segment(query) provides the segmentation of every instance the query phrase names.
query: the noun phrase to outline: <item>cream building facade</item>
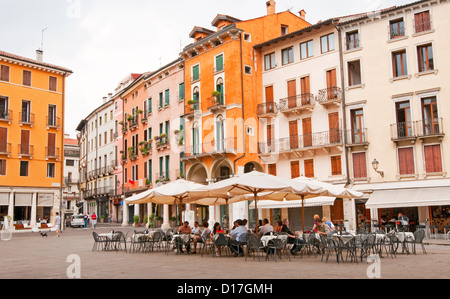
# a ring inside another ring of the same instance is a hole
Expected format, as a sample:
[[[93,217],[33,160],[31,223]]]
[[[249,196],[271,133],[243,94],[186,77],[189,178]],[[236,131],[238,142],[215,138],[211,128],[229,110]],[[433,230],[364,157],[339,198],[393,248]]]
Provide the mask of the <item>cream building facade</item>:
[[[450,104],[447,99],[450,95],[448,79],[450,75],[447,53],[450,43],[448,36],[450,5],[448,1],[419,1],[410,4],[367,15],[358,19],[340,24],[342,34],[345,101],[345,113],[349,151],[348,156],[351,181],[354,188],[367,193],[367,198],[356,203],[357,225],[361,227],[370,220],[387,222],[401,212],[407,215],[412,229],[418,224],[435,225],[440,232],[449,224],[450,182],[448,175],[449,163],[448,154],[450,143],[448,137]]]

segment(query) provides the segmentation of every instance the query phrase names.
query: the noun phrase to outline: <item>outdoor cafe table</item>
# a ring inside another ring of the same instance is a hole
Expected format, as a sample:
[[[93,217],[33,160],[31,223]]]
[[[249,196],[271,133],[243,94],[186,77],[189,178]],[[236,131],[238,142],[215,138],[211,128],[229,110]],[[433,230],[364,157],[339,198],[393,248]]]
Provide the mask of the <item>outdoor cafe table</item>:
[[[402,245],[402,252],[405,251],[406,251],[407,254],[410,254],[409,250],[406,243],[409,240],[415,240],[414,235],[412,232],[395,232],[394,235]]]
[[[282,239],[286,239],[289,237],[286,235],[263,235],[260,240],[265,247],[267,247],[270,240],[276,239],[277,238]]]

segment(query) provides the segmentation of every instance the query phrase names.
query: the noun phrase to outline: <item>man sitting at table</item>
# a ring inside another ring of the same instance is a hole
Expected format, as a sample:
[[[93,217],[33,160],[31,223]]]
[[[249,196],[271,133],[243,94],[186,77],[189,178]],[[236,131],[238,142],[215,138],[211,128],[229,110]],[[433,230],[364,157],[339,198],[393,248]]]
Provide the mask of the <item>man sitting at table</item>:
[[[192,231],[189,225],[189,222],[187,221],[185,221],[181,227],[176,231],[180,234],[192,234]],[[185,242],[185,246],[188,253],[190,253],[190,242]],[[182,247],[182,245],[178,245],[181,247],[180,250],[182,252],[183,252]]]
[[[265,218],[262,222],[263,225],[262,226],[258,228],[258,237],[260,238],[264,235],[271,232],[275,232],[274,231],[273,227],[269,224],[269,222],[267,218]]]
[[[231,238],[229,245],[230,249],[234,254],[236,257],[239,254],[243,255],[243,253],[242,246],[238,243],[247,241],[242,237],[248,233],[248,232],[245,226],[244,227],[244,222],[240,219],[239,219],[235,221],[237,222],[239,226],[230,232]]]
[[[195,234],[194,232],[193,244],[194,242],[194,250],[191,252],[195,254],[196,252],[197,243],[206,243],[206,240],[210,237],[211,233],[211,231],[208,226],[208,222],[206,221],[205,221],[201,224],[203,224],[203,229],[200,235],[200,231],[199,229],[199,234]],[[196,222],[197,224],[198,226],[198,222]]]

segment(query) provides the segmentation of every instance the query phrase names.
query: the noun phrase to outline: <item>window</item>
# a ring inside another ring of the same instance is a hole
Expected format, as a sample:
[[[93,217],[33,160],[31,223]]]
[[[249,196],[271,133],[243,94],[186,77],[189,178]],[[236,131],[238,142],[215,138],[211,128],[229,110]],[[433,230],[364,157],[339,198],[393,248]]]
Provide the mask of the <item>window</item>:
[[[432,45],[430,44],[425,44],[427,45],[422,45],[417,47],[418,60],[418,64],[419,72],[424,72],[434,70],[434,65],[433,56]]]
[[[6,174],[6,161],[5,159],[1,159],[0,162],[0,176],[5,176]]]
[[[23,85],[27,86],[31,86],[31,71],[27,71],[25,69],[23,72]]]
[[[185,99],[185,84],[184,82],[180,84],[179,85],[179,101],[181,101]]]
[[[308,159],[310,160],[305,160],[304,163],[305,173],[305,177],[314,177],[314,160],[312,159]]]
[[[356,31],[347,32],[346,35],[346,50],[356,49],[359,48],[359,33],[356,29]]]
[[[192,71],[192,81],[196,81],[200,79],[199,76],[199,71],[200,73],[199,66],[200,65],[195,65],[197,66],[193,66]]]
[[[313,44],[313,40],[311,40],[300,44],[301,59],[304,59],[315,56],[314,55],[314,53],[313,48],[314,50]]]
[[[402,102],[397,102],[396,104],[397,132],[396,131],[397,135],[398,138],[402,138],[409,137],[413,135],[412,125],[413,125],[411,114],[410,103],[409,101],[404,101]]]
[[[291,164],[291,179],[293,179],[299,177],[300,177],[299,161],[293,161],[289,164]],[[276,167],[276,163],[275,166]],[[276,172],[276,168],[275,169]]]
[[[48,163],[47,166],[47,177],[50,178],[54,178],[55,176],[55,163]]]
[[[20,176],[24,177],[28,176],[28,172],[29,162],[27,161],[20,161]]]
[[[354,178],[366,178],[367,176],[366,159],[366,155],[365,151],[360,153],[354,153],[352,154],[353,160],[353,174]]]
[[[281,25],[281,35],[286,35],[289,33],[289,29],[288,31],[289,27],[286,25]]]
[[[215,59],[215,72],[220,72],[224,70],[224,59],[223,54],[216,56]]]
[[[430,13],[429,11],[425,11],[418,13],[414,14],[414,23],[415,33],[418,33],[431,30],[431,26]]]
[[[247,33],[244,33],[244,41],[251,42],[251,34]]]
[[[57,89],[57,78],[55,77],[50,76],[49,79],[49,90],[52,91],[56,91]]]
[[[407,147],[405,148],[399,148],[398,150],[399,170],[399,174],[402,175],[415,174],[414,159],[413,147]]]
[[[285,65],[294,62],[294,54],[293,47],[288,47],[290,48],[284,49],[282,51],[282,64]]]
[[[65,166],[73,166],[76,164],[74,162],[76,161],[72,160],[67,159],[65,164],[67,165]]]
[[[170,90],[168,89],[166,90],[165,91],[165,106],[168,106],[170,103]]]
[[[364,117],[363,109],[361,108],[359,109],[354,109],[350,111],[351,117],[351,141],[353,144],[357,144],[361,143],[366,142],[365,138]]]
[[[275,57],[275,53],[273,53],[265,55],[265,69],[266,71],[272,69],[276,67]]]
[[[31,112],[30,114],[31,106],[31,102],[29,101],[23,100],[22,103],[21,120],[19,120],[23,123],[30,123],[31,121]]]
[[[341,160],[341,156],[332,156],[331,159],[331,169],[332,175],[341,175],[342,173]]]
[[[407,67],[406,54],[406,50],[400,50],[402,51],[394,52],[392,53],[393,67],[393,76],[396,77],[406,76],[407,74]]]
[[[389,29],[390,39],[394,39],[396,38],[405,36],[405,31],[404,22],[403,18],[399,18],[401,19],[391,20],[389,24]]]
[[[423,135],[427,136],[432,135],[439,134],[441,131],[438,113],[436,97],[435,96],[422,99],[422,117],[423,121],[422,122],[423,128],[421,128],[423,131]]]
[[[335,49],[334,33],[324,36],[321,37],[321,54],[329,52]]]
[[[437,145],[432,145],[424,146],[424,153],[425,159],[426,173],[438,173],[442,172],[442,171],[441,149],[439,144],[435,144]]]
[[[246,66],[245,64],[244,69],[245,74],[250,75],[252,74],[252,67],[247,65]]]
[[[360,60],[358,60],[354,61],[348,62],[348,82],[349,86],[352,86],[359,85],[362,83],[361,76],[361,71]]]
[[[56,118],[56,106],[54,105],[49,105],[48,108],[48,120],[47,125],[51,126],[55,126],[57,125]]]
[[[1,65],[0,80],[3,81],[9,82],[10,72],[10,67],[5,65]]]
[[[276,176],[277,174],[277,165],[275,164],[269,164],[268,167],[268,174],[270,174]]]
[[[162,92],[160,93],[159,94],[159,108],[163,108],[164,104],[164,96]]]
[[[0,119],[2,119],[4,120],[9,118],[8,99],[9,98],[4,97],[0,97]]]

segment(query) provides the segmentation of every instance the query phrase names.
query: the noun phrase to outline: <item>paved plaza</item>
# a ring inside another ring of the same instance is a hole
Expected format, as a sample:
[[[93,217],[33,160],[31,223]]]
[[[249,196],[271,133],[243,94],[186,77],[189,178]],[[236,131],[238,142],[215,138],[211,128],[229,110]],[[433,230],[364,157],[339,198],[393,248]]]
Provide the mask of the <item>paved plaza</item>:
[[[58,239],[53,232],[49,232],[47,238],[43,238],[39,233],[15,233],[10,241],[0,241],[0,279],[65,279],[70,278],[93,279],[251,279],[305,279],[318,278],[359,279],[368,278],[368,268],[374,267],[374,263],[337,263],[333,255],[327,263],[321,262],[320,257],[297,257],[275,262],[271,260],[257,260],[226,256],[214,258],[210,255],[202,257],[198,254],[177,256],[174,252],[167,255],[163,252],[143,253],[111,252],[92,252],[93,243],[92,228],[86,229],[67,228]],[[420,246],[416,255],[398,254],[396,258],[382,258],[377,268],[381,279],[417,278],[430,279],[441,279],[450,278],[450,241],[442,240],[425,240],[428,255],[423,255]],[[111,229],[131,232],[135,229],[131,227],[97,227],[97,233],[109,232]]]

